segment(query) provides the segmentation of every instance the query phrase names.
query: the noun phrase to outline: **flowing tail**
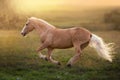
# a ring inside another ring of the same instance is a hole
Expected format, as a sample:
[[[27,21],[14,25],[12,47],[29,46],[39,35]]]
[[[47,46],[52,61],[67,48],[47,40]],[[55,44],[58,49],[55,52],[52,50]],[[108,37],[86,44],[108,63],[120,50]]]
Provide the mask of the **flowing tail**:
[[[101,37],[98,36],[94,34],[93,33],[90,41],[90,46],[94,48],[95,48],[98,53],[98,55],[107,60],[111,62],[112,62],[112,56],[113,46],[109,46],[112,44],[114,43],[112,43],[106,44]]]

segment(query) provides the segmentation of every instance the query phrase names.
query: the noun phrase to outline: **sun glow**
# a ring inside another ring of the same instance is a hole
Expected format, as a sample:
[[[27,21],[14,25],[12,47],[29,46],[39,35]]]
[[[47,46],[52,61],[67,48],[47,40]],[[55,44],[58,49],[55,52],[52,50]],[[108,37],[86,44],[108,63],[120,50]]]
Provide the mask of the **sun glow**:
[[[120,6],[120,1],[116,0],[12,0],[11,2],[13,6],[13,9],[16,11],[22,13],[20,12],[25,13],[32,13],[45,11],[56,10],[62,9],[60,10],[70,9],[74,9],[72,10],[76,9],[78,10],[88,8],[86,9],[95,8],[109,6]]]
[[[56,0],[14,0],[12,3],[13,6],[16,11],[18,11],[29,12],[27,13],[32,12],[40,11],[51,10],[56,9],[59,4],[61,4],[63,3],[59,0],[60,1]]]

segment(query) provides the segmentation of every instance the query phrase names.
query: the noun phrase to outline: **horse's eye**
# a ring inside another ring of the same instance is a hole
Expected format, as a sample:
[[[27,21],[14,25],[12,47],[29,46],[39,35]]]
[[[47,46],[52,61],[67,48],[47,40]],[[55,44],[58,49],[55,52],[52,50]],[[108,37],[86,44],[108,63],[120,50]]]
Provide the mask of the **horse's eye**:
[[[26,26],[28,25],[27,23]]]

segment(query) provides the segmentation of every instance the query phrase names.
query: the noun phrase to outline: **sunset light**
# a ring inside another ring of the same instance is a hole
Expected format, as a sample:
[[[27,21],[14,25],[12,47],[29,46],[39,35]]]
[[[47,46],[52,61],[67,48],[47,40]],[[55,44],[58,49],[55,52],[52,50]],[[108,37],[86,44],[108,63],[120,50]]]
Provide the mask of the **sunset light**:
[[[102,0],[14,0],[11,2],[13,7],[15,11],[21,12],[22,11],[27,13],[31,12],[35,12],[38,11],[36,12],[44,11],[57,10],[61,9],[59,10],[64,10],[68,9],[66,10],[70,9],[68,10],[72,9],[76,9],[79,10],[84,9],[88,8],[86,9],[93,8],[101,7],[114,6],[120,6],[120,2],[117,0],[104,0],[106,1]]]
[[[60,4],[62,4],[62,2],[57,0],[14,0],[14,2],[12,2],[12,5],[16,7],[15,8],[16,10],[20,10],[26,12],[40,11],[46,10],[50,10],[53,9],[51,10],[56,9],[56,7]]]

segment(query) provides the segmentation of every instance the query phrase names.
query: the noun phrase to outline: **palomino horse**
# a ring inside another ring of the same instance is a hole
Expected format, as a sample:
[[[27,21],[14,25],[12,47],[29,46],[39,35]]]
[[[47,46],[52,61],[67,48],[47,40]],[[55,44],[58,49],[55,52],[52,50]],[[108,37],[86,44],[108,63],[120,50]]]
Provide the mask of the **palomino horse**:
[[[35,18],[36,17],[33,17],[29,18],[24,27],[22,31],[21,32],[22,35],[24,36],[30,32],[35,29],[38,33],[40,37],[41,41],[41,46],[37,49],[37,53],[38,51],[39,53],[40,58],[47,60],[55,64],[61,65],[59,64],[61,63],[55,60],[51,57],[52,51],[55,49],[62,49],[74,47],[76,52],[74,56],[68,61],[67,66],[71,66],[72,65],[77,61],[78,61],[79,58],[83,49],[87,46],[89,45],[87,44],[91,44],[91,46],[95,48],[100,56],[105,59],[111,62],[112,62],[111,49],[110,47],[103,42],[102,38],[98,37],[97,35],[93,34],[87,30],[83,28],[79,27],[72,28],[66,29],[61,29],[57,28],[52,25],[41,19]],[[41,54],[41,50],[45,49],[46,47],[48,50],[48,56],[44,55]]]

